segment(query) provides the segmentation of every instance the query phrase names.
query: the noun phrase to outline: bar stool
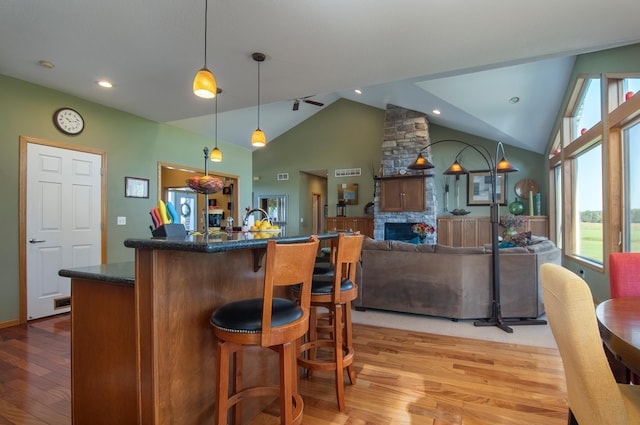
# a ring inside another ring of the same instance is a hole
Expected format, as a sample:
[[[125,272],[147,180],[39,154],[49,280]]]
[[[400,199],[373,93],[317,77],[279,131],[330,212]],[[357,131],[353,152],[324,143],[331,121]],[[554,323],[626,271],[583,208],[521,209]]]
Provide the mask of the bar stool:
[[[307,377],[311,377],[313,371],[321,370],[330,371],[335,371],[335,384],[338,407],[341,412],[345,410],[343,374],[345,367],[351,384],[355,384],[356,376],[352,366],[354,355],[352,336],[351,302],[357,298],[358,288],[355,280],[356,276],[356,265],[360,258],[364,236],[358,234],[348,236],[341,232],[338,237],[336,245],[334,261],[335,269],[333,276],[321,275],[314,275],[311,296],[311,311],[308,338],[300,347],[298,355],[298,365],[306,369]],[[328,318],[329,330],[319,325],[320,307],[328,310]],[[318,357],[318,349],[329,348],[332,354],[331,358]],[[327,333],[329,338],[319,338],[318,333]],[[301,295],[294,286],[294,293],[297,297]]]
[[[300,424],[302,419],[303,401],[297,389],[298,372],[296,360],[298,341],[308,330],[309,321],[310,297],[313,267],[319,243],[317,236],[312,236],[308,243],[277,244],[275,240],[268,240],[265,260],[264,293],[263,298],[246,299],[225,304],[214,311],[210,321],[214,328],[214,334],[218,338],[217,353],[217,380],[216,425],[227,425],[228,409],[234,407],[234,423],[238,425],[242,423],[242,402],[245,398],[275,395],[280,397],[280,412],[282,425]],[[280,377],[279,386],[261,386],[244,388],[242,381],[242,349],[248,346],[256,346],[267,347],[279,353]],[[276,297],[282,286],[298,286],[300,295],[297,301]],[[234,358],[232,376],[229,376],[230,357],[232,353]],[[232,394],[229,394],[230,378],[232,378]]]

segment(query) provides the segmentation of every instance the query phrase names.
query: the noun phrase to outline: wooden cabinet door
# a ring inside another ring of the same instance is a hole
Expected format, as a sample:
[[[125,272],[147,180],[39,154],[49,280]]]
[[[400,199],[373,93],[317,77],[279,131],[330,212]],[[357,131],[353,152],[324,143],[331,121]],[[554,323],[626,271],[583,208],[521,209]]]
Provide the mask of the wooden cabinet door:
[[[533,216],[529,217],[528,224],[528,228],[532,233],[532,235],[539,236],[549,237],[548,222],[548,217],[544,216]]]
[[[425,178],[399,177],[380,180],[380,210],[387,212],[418,211],[424,211],[426,207],[425,200]]]
[[[397,212],[403,211],[402,206],[403,204],[402,199],[404,195],[402,181],[398,179],[390,179],[380,181],[380,211]]]

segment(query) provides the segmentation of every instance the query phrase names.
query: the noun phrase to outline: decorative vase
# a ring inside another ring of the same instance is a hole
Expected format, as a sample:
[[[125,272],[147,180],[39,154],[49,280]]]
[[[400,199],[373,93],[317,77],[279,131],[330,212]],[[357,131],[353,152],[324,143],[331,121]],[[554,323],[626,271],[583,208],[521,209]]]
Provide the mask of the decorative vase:
[[[509,227],[505,229],[502,235],[503,236],[503,240],[507,241],[510,240],[511,237],[518,234],[518,232],[515,227]]]
[[[510,203],[508,207],[509,211],[514,215],[521,215],[524,211],[524,205],[516,198],[515,202]]]

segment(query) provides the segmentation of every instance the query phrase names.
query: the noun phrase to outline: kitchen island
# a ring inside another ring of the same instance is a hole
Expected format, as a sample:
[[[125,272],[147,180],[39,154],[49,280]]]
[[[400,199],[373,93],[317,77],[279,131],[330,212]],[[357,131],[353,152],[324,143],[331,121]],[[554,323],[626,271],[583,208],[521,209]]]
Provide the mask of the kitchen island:
[[[261,266],[268,239],[257,238],[255,234],[234,233],[175,238],[127,239],[124,245],[135,249],[135,262],[60,270],[59,275],[71,278],[72,410],[73,424],[213,424],[216,377],[216,341],[209,320],[211,313],[220,305],[240,299],[262,296],[264,274]],[[245,352],[245,386],[276,381],[278,370],[277,355],[268,350],[255,347]],[[267,400],[247,400],[244,404],[244,418],[251,419],[271,401]],[[289,236],[274,234],[269,236],[283,243],[308,241],[309,235]],[[337,232],[318,235],[320,240],[336,238]]]

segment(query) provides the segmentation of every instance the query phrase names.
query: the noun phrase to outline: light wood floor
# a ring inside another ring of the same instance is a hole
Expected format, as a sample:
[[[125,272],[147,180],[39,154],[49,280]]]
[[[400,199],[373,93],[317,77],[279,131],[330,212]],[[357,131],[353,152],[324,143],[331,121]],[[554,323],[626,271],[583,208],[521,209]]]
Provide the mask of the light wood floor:
[[[422,425],[537,425],[565,425],[567,420],[566,391],[561,361],[557,350],[434,335],[354,324],[357,382],[356,386],[346,385],[347,412],[343,413],[337,411],[331,374],[316,373],[311,380],[302,380],[300,386],[305,400],[304,425],[378,425],[393,424]],[[35,424],[70,425],[70,320],[67,314],[0,330],[0,424]],[[278,424],[276,404],[252,421],[251,425]]]

